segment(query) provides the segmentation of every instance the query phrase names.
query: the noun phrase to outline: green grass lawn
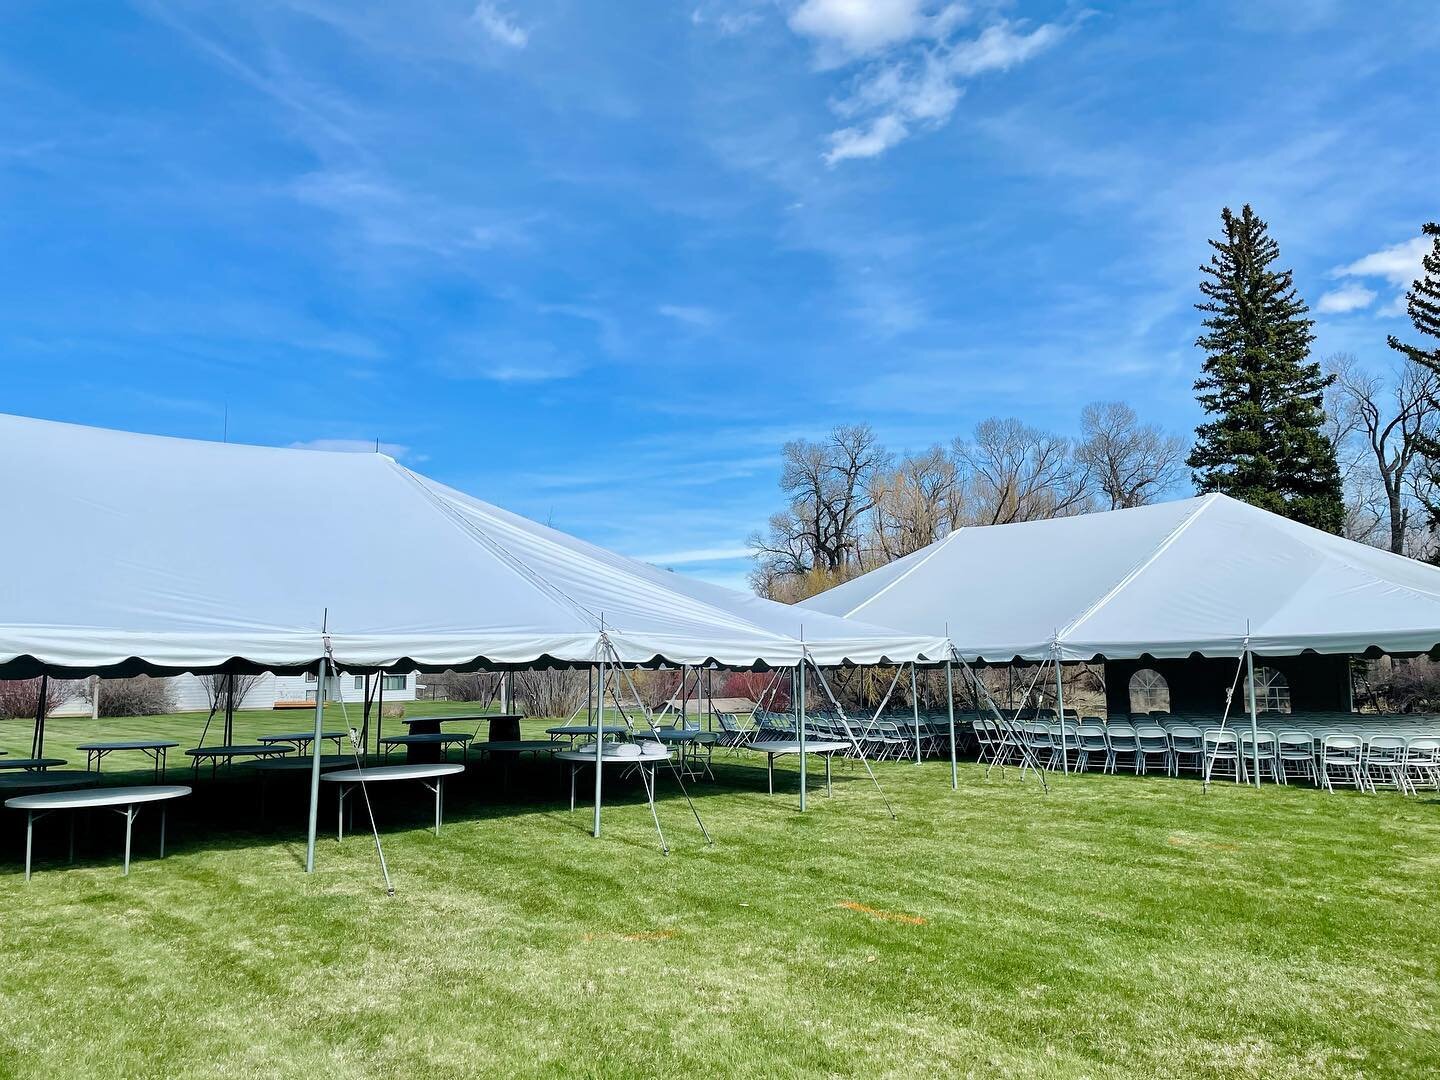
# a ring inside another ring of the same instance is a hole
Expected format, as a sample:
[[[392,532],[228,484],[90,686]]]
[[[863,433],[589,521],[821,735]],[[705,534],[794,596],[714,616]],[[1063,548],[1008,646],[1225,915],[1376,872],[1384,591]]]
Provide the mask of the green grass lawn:
[[[717,756],[719,781],[691,788],[716,845],[706,847],[673,782],[662,777],[660,815],[674,853],[664,858],[637,787],[614,787],[598,841],[585,808],[570,814],[560,765],[521,765],[505,793],[488,767],[448,789],[444,833],[430,834],[428,794],[416,785],[376,790],[376,807],[398,896],[387,900],[365,828],[339,845],[323,830],[316,875],[303,875],[304,782],[272,789],[263,826],[247,770],[202,785],[173,813],[170,856],[154,860],[154,819],[141,816],[131,877],[119,877],[120,818],[107,814],[90,820],[76,867],[64,866],[64,823],[43,823],[34,881],[22,883],[23,815],[0,813],[0,1074],[19,1076],[393,1076],[722,1074],[884,1076],[1436,1076],[1440,1062],[1440,799],[1217,785],[1135,777],[1054,777],[1051,792],[965,764],[955,793],[945,763],[876,767],[900,818],[892,822],[861,770],[837,766],[836,795],[797,815],[792,762],[766,797],[763,758]],[[167,733],[193,746],[203,716],[123,721],[51,720],[46,750],[64,758],[85,738]],[[309,725],[307,714],[240,713],[236,737]],[[0,723],[0,748],[28,751],[28,724]],[[326,792],[321,830],[333,829],[333,793]],[[189,766],[177,751],[171,779]]]

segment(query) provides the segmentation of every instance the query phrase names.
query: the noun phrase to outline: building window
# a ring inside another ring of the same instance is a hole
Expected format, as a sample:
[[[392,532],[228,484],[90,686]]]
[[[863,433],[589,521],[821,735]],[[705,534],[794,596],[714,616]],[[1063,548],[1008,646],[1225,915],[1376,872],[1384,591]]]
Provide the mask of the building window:
[[[1129,691],[1130,713],[1146,714],[1157,711],[1170,712],[1170,694],[1167,681],[1157,670],[1143,667],[1132,675],[1129,682]]]
[[[1256,707],[1258,712],[1275,712],[1289,714],[1291,710],[1290,691],[1286,677],[1277,670],[1257,665],[1254,672],[1257,702]]]
[[[305,681],[308,683],[315,683],[317,680],[316,672],[312,671],[305,671]]]
[[[407,686],[407,675],[383,675],[383,684],[382,688],[385,690],[405,690]]]
[[[365,687],[365,676],[355,676],[353,685],[355,690],[363,691]]]

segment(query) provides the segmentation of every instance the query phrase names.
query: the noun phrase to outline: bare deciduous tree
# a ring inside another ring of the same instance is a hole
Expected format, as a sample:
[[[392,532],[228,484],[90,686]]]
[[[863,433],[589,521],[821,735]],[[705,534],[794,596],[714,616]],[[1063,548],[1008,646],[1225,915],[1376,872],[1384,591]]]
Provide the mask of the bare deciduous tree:
[[[978,524],[1000,524],[1073,515],[1091,509],[1091,481],[1089,468],[1074,459],[1071,440],[1033,428],[1014,418],[992,418],[979,422],[970,441],[956,439],[953,450],[956,460],[967,473],[972,502],[972,519]]]
[[[247,696],[263,677],[259,674],[208,674],[199,678],[212,711],[224,708],[229,679],[234,678],[234,700],[236,708],[241,708]]]
[[[524,705],[526,712],[529,716],[567,718],[584,703],[591,675],[587,669],[559,669],[550,671],[520,670],[514,673],[515,698]]]
[[[1076,460],[1087,469],[1113,509],[1147,505],[1173,488],[1183,475],[1183,458],[1187,448],[1184,440],[1177,435],[1167,435],[1158,425],[1141,423],[1133,408],[1123,402],[1093,402],[1084,408],[1081,418],[1081,441],[1075,451]]]
[[[1440,375],[1415,363],[1405,363],[1390,380],[1361,368],[1354,356],[1337,353],[1327,364],[1336,377],[1332,392],[1332,433],[1347,484],[1347,508],[1355,518],[1352,527],[1362,527],[1372,519],[1387,549],[1403,555],[1410,546],[1422,512],[1423,493],[1416,488],[1428,475],[1422,466],[1421,449],[1426,437],[1434,437],[1440,424],[1435,395],[1440,391]]]
[[[964,497],[956,464],[938,445],[922,453],[908,456],[893,470],[877,471],[872,478],[871,489],[872,517],[871,543],[879,562],[888,562],[922,548],[945,536],[963,520]]]
[[[888,466],[889,457],[868,425],[844,425],[834,429],[822,442],[795,440],[784,445],[781,487],[789,502],[787,509],[771,517],[767,532],[750,537],[759,563],[752,583],[762,590],[779,578],[796,578],[815,570],[838,580],[859,565],[863,548],[861,525],[871,509],[871,482],[875,472]]]

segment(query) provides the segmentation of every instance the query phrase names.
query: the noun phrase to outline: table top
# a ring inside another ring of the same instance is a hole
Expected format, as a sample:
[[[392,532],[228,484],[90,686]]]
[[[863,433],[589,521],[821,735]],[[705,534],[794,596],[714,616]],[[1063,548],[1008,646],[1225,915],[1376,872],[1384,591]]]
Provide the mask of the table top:
[[[24,790],[88,787],[98,783],[99,778],[97,773],[74,771],[42,771],[40,772],[23,772],[0,776],[0,791],[11,790]]]
[[[653,731],[645,731],[637,728],[637,738],[644,739],[651,739],[662,742],[694,742],[703,743],[717,741],[718,737],[717,733],[695,729],[678,729],[660,728]]]
[[[259,743],[284,742],[307,742],[312,740],[314,736],[313,730],[289,733],[268,734],[257,737]],[[335,740],[342,739],[348,736],[348,731],[321,732],[321,740]]]
[[[772,755],[797,754],[801,752],[801,743],[797,740],[761,740],[749,744],[748,748]],[[830,753],[850,749],[851,744],[846,742],[822,740],[807,740],[804,745],[804,752],[819,754]]]
[[[465,767],[457,763],[437,763],[429,764],[380,766],[323,773],[321,780],[333,782],[373,782],[407,780],[415,780],[454,775],[463,772]]]
[[[563,725],[547,728],[546,733],[552,735],[596,735],[596,726],[592,724],[583,725]],[[619,734],[628,730],[624,725],[614,724],[603,725],[603,734]]]
[[[254,763],[253,767],[256,771],[275,772],[293,771],[300,772],[308,771],[312,768],[313,758],[308,755],[277,757],[260,760]],[[355,766],[355,759],[352,755],[340,754],[321,755],[320,764],[322,771],[332,769]]]
[[[603,754],[600,760],[604,764],[647,764],[660,762],[673,757],[672,752],[667,750],[662,753],[648,753],[637,756],[624,757],[613,754]],[[597,758],[592,750],[559,750],[555,755],[555,759],[582,764],[595,764]]]
[[[115,740],[117,741],[94,742],[78,745],[76,749],[84,751],[152,750],[173,748],[179,746],[179,742],[155,740]]]
[[[41,770],[57,766],[62,766],[67,763],[66,759],[52,758],[16,758],[0,762],[0,769],[7,770]]]
[[[470,733],[442,733],[412,733],[401,735],[384,737],[379,741],[383,744],[394,745],[413,745],[442,744],[471,741],[475,737]]]
[[[557,744],[550,740],[494,740],[490,741],[471,742],[471,748],[479,751],[502,752],[547,751],[554,752],[557,748]]]
[[[275,745],[255,744],[234,744],[192,748],[185,751],[187,755],[196,757],[217,756],[229,757],[234,756],[260,756],[290,753],[293,748]]]
[[[477,713],[473,714],[440,714],[409,716],[402,718],[401,722],[407,726],[417,723],[442,723],[456,721],[477,722],[498,719],[524,719],[524,714],[506,713]]]
[[[191,794],[191,787],[182,785],[149,785],[145,786],[98,788],[81,791],[57,791],[14,797],[6,800],[5,805],[10,808],[33,810],[76,809],[93,807],[124,806],[174,799]]]

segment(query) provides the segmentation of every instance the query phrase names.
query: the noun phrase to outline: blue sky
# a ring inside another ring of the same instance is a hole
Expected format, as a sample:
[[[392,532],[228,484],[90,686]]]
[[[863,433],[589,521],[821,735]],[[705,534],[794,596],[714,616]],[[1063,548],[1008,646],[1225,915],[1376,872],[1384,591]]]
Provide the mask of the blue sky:
[[[622,551],[730,584],[742,582],[744,538],[775,508],[780,443],[845,422],[868,420],[897,451],[946,440],[994,414],[1073,432],[1083,402],[1120,397],[1177,431],[1193,428],[1197,273],[1222,205],[1250,201],[1268,221],[1319,320],[1319,353],[1346,350],[1385,366],[1384,333],[1403,327],[1395,300],[1419,266],[1418,225],[1440,216],[1439,27],[1431,2],[923,3],[918,0],[764,0],[349,3],[343,0],[65,4],[8,0],[0,14],[0,411],[200,438],[275,444],[344,447],[381,441],[405,463],[487,499]]]

